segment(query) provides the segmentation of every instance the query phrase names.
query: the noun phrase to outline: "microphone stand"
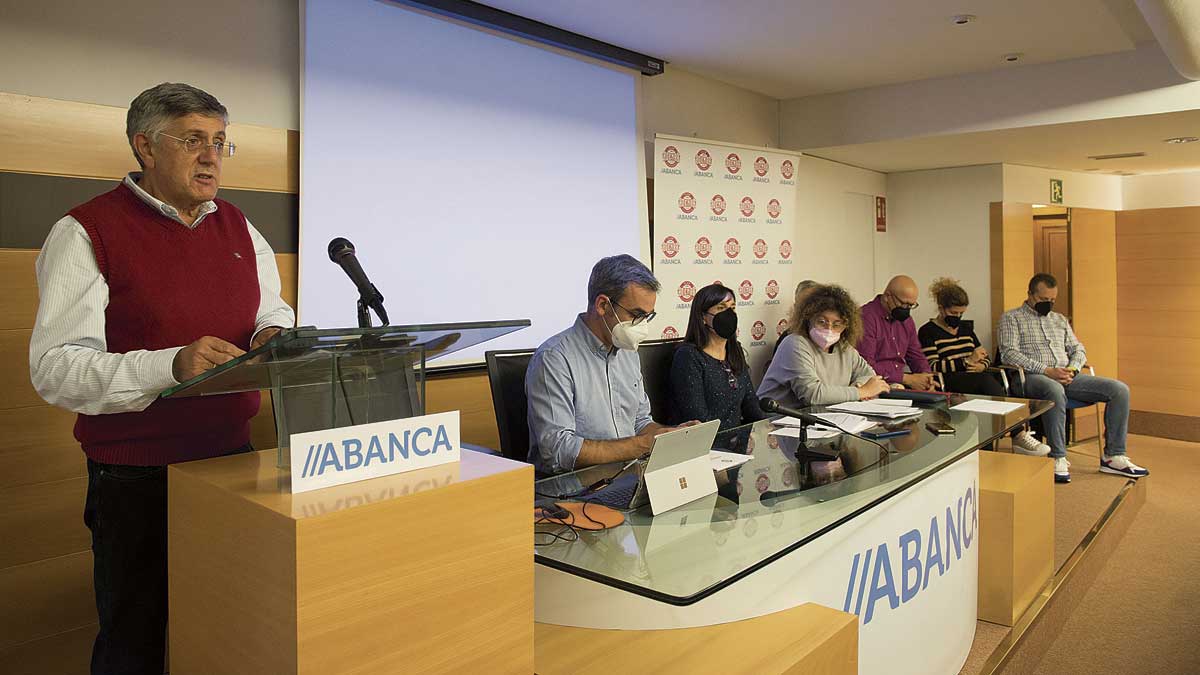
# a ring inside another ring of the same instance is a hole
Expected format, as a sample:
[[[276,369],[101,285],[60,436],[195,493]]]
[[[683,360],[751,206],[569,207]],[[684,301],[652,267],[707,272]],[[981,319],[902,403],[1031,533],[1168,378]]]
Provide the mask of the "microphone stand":
[[[760,408],[767,412],[785,414],[800,419],[804,425],[818,424],[824,426],[830,426],[845,434],[876,445],[886,457],[891,452],[883,445],[874,440],[848,430],[832,422],[814,416],[808,413],[782,406],[772,399],[762,398],[760,402]],[[806,447],[807,439],[807,430],[802,425],[804,439],[800,447]]]
[[[371,328],[370,310],[366,300],[361,295],[357,301],[357,310],[358,328]]]

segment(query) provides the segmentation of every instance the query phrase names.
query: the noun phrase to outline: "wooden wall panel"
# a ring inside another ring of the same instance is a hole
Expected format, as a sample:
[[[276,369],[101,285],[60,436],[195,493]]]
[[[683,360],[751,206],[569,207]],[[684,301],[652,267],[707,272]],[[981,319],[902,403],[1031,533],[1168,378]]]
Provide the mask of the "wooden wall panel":
[[[139,168],[125,136],[126,109],[115,107],[5,93],[0,93],[0,170],[7,171],[98,178],[120,178]],[[237,145],[237,154],[223,163],[222,182],[223,187],[297,193],[299,188],[299,135],[296,131],[246,125],[230,124],[228,138]]]
[[[431,413],[453,410],[461,410],[461,437],[463,441],[498,450],[500,446],[489,382],[486,372],[472,372],[464,374],[432,379],[427,383],[427,412]]]
[[[0,569],[80,552],[90,549],[90,536],[82,517],[87,485],[87,478],[75,478],[66,480],[28,485],[0,490],[0,540],[6,544],[0,547]]]
[[[1132,408],[1137,411],[1200,418],[1200,207],[1120,211],[1116,217],[1117,295],[1117,317],[1122,377],[1131,386]]]
[[[1147,234],[1127,235],[1121,237],[1122,257],[1127,260],[1200,260],[1200,233],[1162,233],[1160,234]]]
[[[39,252],[35,250],[0,249],[0,293],[0,329],[30,328],[34,325],[38,303],[38,296],[34,265]]]
[[[80,628],[97,622],[92,581],[92,553],[88,551],[0,570],[0,650]]]
[[[29,343],[32,329],[9,329],[0,331],[0,397],[0,410],[41,405],[46,404],[34,389],[30,380],[29,361]]]
[[[1152,310],[1128,309],[1119,305],[1118,314],[1118,332],[1119,340],[1123,340],[1128,336],[1169,337],[1192,339],[1200,338],[1200,311]],[[1188,302],[1184,298],[1177,302]]]
[[[1030,204],[992,202],[990,206],[990,258],[992,289],[992,326],[994,330],[1003,312],[1016,307],[1026,300],[1028,279],[1034,274],[1033,219],[1033,210]]]
[[[1073,277],[1071,290],[1072,298],[1074,330],[1087,351],[1088,361],[1096,370],[1098,375],[1119,379],[1117,340],[1117,292],[1115,212],[1076,208],[1071,210],[1070,238]]]
[[[90,624],[80,628],[18,645],[0,651],[0,664],[4,664],[4,672],[8,675],[35,675],[85,673],[89,671],[91,649],[97,634],[98,624]]]
[[[85,458],[73,434],[75,415],[65,410],[47,405],[0,410],[0,429],[4,429],[4,440],[0,444],[0,489],[68,479],[86,476]]]

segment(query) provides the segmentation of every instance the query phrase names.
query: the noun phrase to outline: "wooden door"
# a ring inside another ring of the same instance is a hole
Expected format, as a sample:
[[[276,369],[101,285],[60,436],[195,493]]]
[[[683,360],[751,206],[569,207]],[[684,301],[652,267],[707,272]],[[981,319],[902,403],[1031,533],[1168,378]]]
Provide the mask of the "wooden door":
[[[1035,272],[1045,272],[1051,274],[1057,279],[1059,292],[1054,310],[1072,319],[1070,259],[1070,243],[1067,219],[1052,219],[1034,218],[1034,258]]]

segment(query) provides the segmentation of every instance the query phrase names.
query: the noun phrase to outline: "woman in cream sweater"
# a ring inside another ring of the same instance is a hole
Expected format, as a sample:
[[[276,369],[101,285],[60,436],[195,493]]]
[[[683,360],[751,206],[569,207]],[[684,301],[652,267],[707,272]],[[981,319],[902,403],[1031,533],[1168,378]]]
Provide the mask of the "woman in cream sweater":
[[[771,398],[786,406],[797,407],[832,404],[873,398],[889,389],[888,385],[871,367],[854,347],[863,330],[858,305],[842,286],[822,285],[813,289],[804,301],[793,310],[790,333],[782,342],[757,391],[758,396]]]

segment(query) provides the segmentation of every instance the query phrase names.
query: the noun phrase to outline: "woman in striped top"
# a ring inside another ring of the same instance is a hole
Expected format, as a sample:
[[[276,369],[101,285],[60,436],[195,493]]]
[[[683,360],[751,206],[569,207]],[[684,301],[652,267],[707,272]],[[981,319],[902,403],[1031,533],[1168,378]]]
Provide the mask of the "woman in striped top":
[[[990,359],[973,330],[973,322],[962,318],[969,304],[968,294],[954,279],[940,278],[935,280],[929,291],[938,306],[938,315],[919,329],[918,338],[933,371],[943,373],[946,391],[993,396],[1005,396],[1006,392],[999,380],[990,373],[984,372],[990,364]]]

